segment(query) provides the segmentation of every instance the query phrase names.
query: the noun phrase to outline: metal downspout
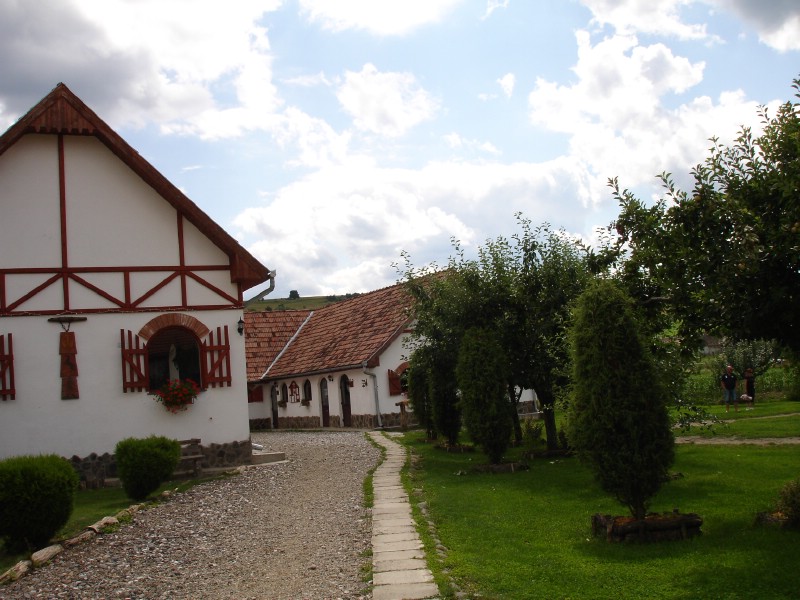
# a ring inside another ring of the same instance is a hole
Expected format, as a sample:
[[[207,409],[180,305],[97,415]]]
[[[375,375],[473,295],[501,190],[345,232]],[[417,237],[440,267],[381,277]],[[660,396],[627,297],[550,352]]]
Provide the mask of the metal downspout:
[[[276,272],[272,271],[270,275],[268,280],[269,284],[268,288],[264,290],[252,298],[244,302],[243,306],[245,308],[254,302],[261,300],[275,289],[275,280]]]
[[[370,376],[373,380],[374,398],[375,404],[376,416],[378,424],[378,428],[382,429],[383,428],[379,405],[379,401],[378,386],[377,376],[372,370],[368,369],[366,360],[362,362],[362,369],[365,374]]]

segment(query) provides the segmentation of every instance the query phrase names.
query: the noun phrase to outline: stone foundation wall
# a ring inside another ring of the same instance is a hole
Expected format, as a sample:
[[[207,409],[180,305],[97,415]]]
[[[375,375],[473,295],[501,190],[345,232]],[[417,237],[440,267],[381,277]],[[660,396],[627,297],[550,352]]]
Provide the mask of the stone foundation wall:
[[[190,449],[192,453],[202,453],[201,467],[205,469],[228,468],[252,463],[252,447],[249,439],[230,443],[194,446]],[[114,479],[118,477],[116,461],[114,455],[107,453],[100,455],[93,453],[83,458],[74,456],[69,460],[79,477],[82,487],[91,488],[102,487],[107,479]],[[182,469],[179,464],[178,470]]]
[[[398,428],[403,426],[400,413],[389,413],[381,415],[382,426],[385,428]],[[417,427],[418,423],[413,413],[407,412],[405,416],[406,420],[405,426],[409,428]]]
[[[305,417],[279,417],[278,424],[278,429],[313,429],[320,428],[320,418],[315,416],[309,416]]]
[[[280,417],[278,423],[278,429],[317,429],[321,428],[319,416],[309,416],[307,417]],[[359,415],[353,414],[351,418],[351,429],[375,429],[378,425],[377,420],[374,414],[363,414]],[[402,426],[400,413],[387,413],[381,415],[381,423],[383,427],[396,428]],[[252,431],[271,428],[271,419],[266,419],[250,420],[250,427]],[[337,415],[330,415],[330,428],[341,428],[341,418]],[[416,427],[417,423],[413,413],[407,413],[407,427]]]
[[[259,431],[268,430],[272,429],[272,422],[271,418],[262,418],[258,419],[249,419],[249,427],[250,431]]]
[[[355,429],[374,429],[377,425],[375,416],[371,414],[364,414],[360,415],[353,414],[351,417],[351,427]]]

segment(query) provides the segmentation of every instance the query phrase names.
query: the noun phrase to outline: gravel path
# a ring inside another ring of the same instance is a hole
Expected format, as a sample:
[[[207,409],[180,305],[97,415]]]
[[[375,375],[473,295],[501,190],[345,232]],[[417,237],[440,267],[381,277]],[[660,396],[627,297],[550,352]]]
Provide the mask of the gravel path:
[[[381,455],[365,438],[363,432],[341,432],[276,432],[252,434],[253,441],[264,445],[264,450],[285,451],[287,462],[248,468],[241,475],[200,485],[150,509],[136,514],[132,523],[87,543],[64,551],[46,565],[0,590],[1,599],[237,599],[343,599],[370,598],[360,570],[372,560],[363,553],[371,548],[371,520],[363,505],[362,481]]]

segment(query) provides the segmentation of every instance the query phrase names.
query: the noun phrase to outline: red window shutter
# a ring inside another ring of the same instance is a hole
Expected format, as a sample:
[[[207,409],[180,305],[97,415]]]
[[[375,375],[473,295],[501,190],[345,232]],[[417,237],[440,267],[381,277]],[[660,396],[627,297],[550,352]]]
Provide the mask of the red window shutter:
[[[203,384],[203,388],[212,387],[232,386],[232,380],[230,362],[230,349],[228,329],[227,325],[223,328],[217,327],[216,332],[210,330],[207,340],[201,344],[201,363]]]
[[[388,371],[389,389],[389,395],[394,396],[402,394],[402,387],[400,375],[390,368]]]
[[[254,386],[248,386],[248,403],[255,403],[264,401],[263,394],[263,386],[259,384]]]
[[[15,400],[15,389],[13,357],[13,335],[10,333],[6,335],[0,335],[0,400]]]
[[[130,331],[120,330],[120,343],[122,359],[123,392],[134,391],[146,391],[149,387],[149,372],[146,346],[139,337]]]

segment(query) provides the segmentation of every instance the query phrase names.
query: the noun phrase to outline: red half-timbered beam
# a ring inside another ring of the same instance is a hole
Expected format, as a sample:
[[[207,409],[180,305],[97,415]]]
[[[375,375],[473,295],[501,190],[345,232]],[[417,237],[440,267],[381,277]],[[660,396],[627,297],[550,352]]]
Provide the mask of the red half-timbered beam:
[[[188,301],[187,289],[185,272],[183,270],[185,267],[184,233],[183,224],[183,217],[181,213],[177,211],[177,231],[179,255],[179,264],[181,268],[181,276],[180,280],[181,288],[181,303],[185,305]]]
[[[238,299],[218,287],[202,276],[202,272],[217,272],[226,270],[226,267],[217,265],[193,265],[184,267],[166,266],[138,267],[81,267],[64,269],[44,268],[29,268],[0,269],[0,315],[14,314],[22,305],[41,292],[59,281],[65,279],[82,286],[123,310],[142,310],[141,304],[178,277],[183,281],[181,305],[162,307],[167,310],[180,310],[201,309],[201,305],[189,305],[188,300],[188,279],[192,279],[224,300],[226,304],[202,305],[204,307],[228,307],[241,308],[241,289],[237,290]],[[12,302],[7,298],[8,290],[7,275],[20,275],[48,275],[44,281]],[[124,289],[122,298],[92,283],[82,275],[95,273],[116,273],[122,276]],[[137,273],[160,273],[166,274],[164,278],[136,299],[132,299],[132,274]],[[71,311],[67,302],[63,306],[49,310],[19,311],[25,314],[56,314],[68,311],[73,312],[115,312],[115,308],[81,309]],[[148,306],[145,310],[152,310]]]
[[[67,270],[69,266],[68,255],[66,189],[65,162],[64,134],[58,134],[58,146],[59,192],[60,216],[61,252],[62,284],[64,305],[64,310],[69,310],[69,287],[68,283]]]

